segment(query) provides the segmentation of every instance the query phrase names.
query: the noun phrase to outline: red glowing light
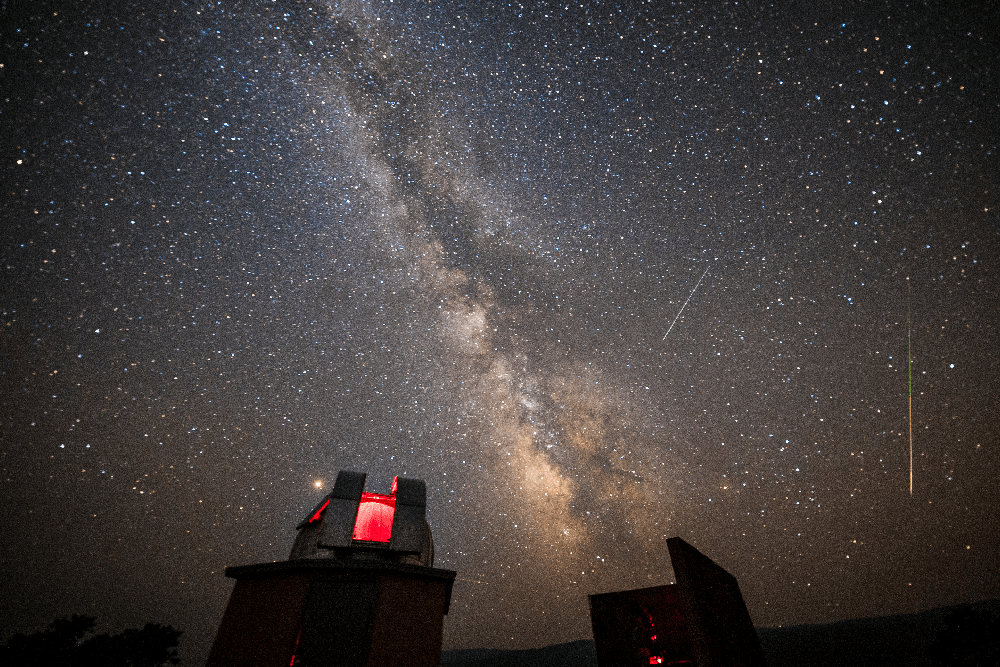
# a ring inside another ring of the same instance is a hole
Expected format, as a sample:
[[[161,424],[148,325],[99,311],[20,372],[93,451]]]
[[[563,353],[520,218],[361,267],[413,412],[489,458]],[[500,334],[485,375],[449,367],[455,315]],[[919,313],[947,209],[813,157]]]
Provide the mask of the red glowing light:
[[[651,664],[662,664],[664,659],[660,656],[651,656],[649,660],[650,665]]]
[[[352,536],[354,540],[370,541],[386,543],[390,542],[396,500],[395,495],[386,495],[370,493],[363,493],[360,502]]]
[[[309,520],[308,523],[312,523],[319,520],[323,512],[330,503],[329,497],[324,503],[315,513]]]
[[[302,630],[301,627],[298,632],[292,656],[290,662],[289,667],[294,667],[298,645],[301,638]],[[327,503],[330,501],[328,499]],[[326,506],[324,504],[324,509]]]

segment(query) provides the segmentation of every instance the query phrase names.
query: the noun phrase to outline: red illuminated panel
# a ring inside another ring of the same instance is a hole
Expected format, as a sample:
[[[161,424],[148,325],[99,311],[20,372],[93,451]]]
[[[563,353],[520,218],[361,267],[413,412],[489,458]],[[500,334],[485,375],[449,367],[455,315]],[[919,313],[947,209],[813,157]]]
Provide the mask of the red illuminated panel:
[[[395,505],[395,496],[370,493],[363,493],[360,502],[352,536],[353,540],[359,540],[388,543],[390,541]]]

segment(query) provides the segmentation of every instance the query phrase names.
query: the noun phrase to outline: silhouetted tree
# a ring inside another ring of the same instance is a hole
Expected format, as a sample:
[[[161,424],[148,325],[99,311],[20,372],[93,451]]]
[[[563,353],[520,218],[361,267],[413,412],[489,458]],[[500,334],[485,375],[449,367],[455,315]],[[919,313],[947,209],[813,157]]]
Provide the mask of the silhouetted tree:
[[[93,631],[95,617],[74,615],[68,619],[55,619],[46,630],[29,635],[16,634],[0,650],[0,665],[15,665],[22,667],[161,667],[178,664],[176,647],[182,631],[154,623],[148,623],[140,630],[128,629],[117,635],[102,634],[84,638]]]
[[[1000,663],[1000,622],[987,611],[976,611],[969,607],[964,607],[948,613],[944,618],[945,628],[939,631],[929,650],[930,657],[937,667],[994,667]]]

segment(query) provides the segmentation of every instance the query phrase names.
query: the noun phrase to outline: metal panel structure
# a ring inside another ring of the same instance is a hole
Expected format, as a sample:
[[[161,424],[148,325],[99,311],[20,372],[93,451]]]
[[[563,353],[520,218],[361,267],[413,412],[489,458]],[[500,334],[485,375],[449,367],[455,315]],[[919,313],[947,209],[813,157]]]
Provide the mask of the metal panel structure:
[[[426,509],[426,486],[424,480],[397,478],[396,503],[396,516],[393,524],[390,548],[395,551],[412,552],[422,552],[426,547],[430,532],[425,519]]]
[[[328,496],[329,502],[323,514],[317,542],[318,546],[325,548],[348,547],[352,546],[352,532],[360,501],[365,488],[366,473],[347,471],[341,471],[338,475],[334,488]]]
[[[673,536],[666,541],[676,579],[676,584],[589,596],[592,625],[599,667],[620,667],[656,664],[674,665],[680,667],[765,667],[763,653],[736,579],[722,568],[681,539]]]

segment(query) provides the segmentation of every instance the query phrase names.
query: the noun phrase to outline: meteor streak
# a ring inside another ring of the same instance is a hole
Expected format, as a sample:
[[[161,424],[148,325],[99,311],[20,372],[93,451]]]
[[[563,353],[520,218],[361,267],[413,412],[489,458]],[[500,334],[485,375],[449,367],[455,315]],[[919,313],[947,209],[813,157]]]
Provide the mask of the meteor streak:
[[[909,380],[909,445],[909,490],[911,497],[913,493],[913,441],[912,418],[912,331],[910,309],[910,300],[908,295],[908,358]],[[907,277],[908,291],[910,290],[909,276]]]
[[[670,332],[686,306],[697,289],[700,283],[707,273],[710,267],[705,269],[705,271],[699,279],[696,284],[691,293],[686,300],[679,311],[677,315],[671,324],[664,336],[662,340],[665,340],[667,336]]]

